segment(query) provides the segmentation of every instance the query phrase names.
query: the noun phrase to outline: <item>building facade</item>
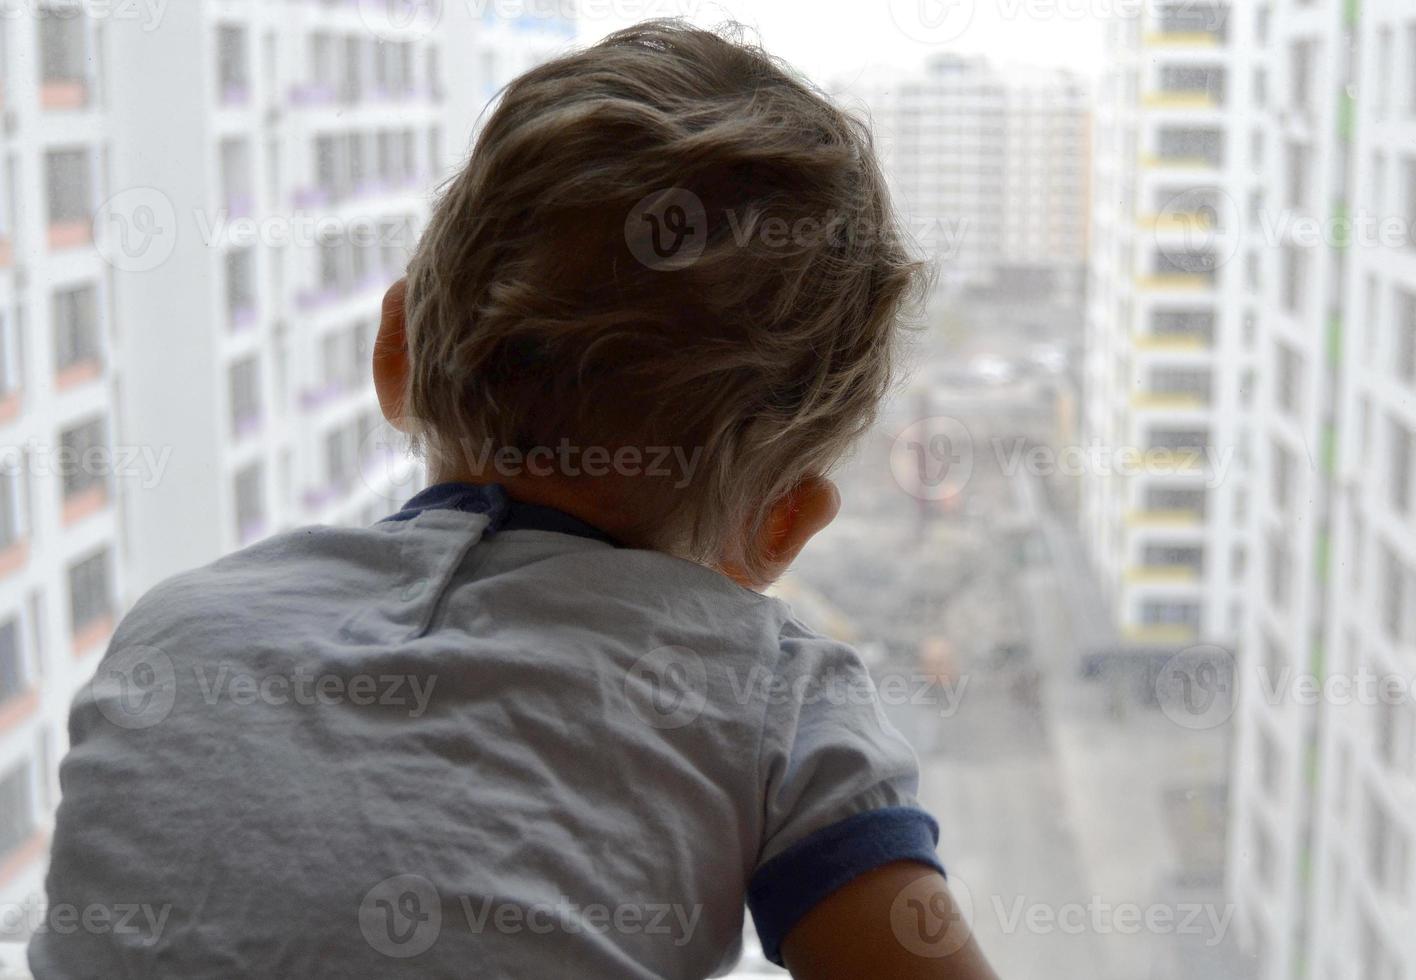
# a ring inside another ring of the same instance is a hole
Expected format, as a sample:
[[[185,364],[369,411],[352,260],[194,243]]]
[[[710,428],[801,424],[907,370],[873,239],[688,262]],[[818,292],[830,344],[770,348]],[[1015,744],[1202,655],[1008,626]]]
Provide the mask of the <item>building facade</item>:
[[[1090,90],[1082,77],[1060,70],[1000,66],[982,58],[948,54],[934,57],[920,76],[869,79],[859,89],[871,111],[886,168],[910,232],[939,262],[940,284],[948,291],[976,290],[1054,300],[1079,306],[1086,262],[1090,174]]]
[[[115,465],[123,337],[115,321],[111,271],[94,246],[90,214],[112,185],[110,113],[114,81],[104,65],[105,26],[37,5],[33,16],[7,17],[0,24],[0,301],[0,525],[0,899],[12,919],[27,897],[41,893],[48,818],[59,794],[55,766],[65,747],[67,705],[95,668],[120,608],[125,554],[120,496],[133,472]]]
[[[159,580],[274,533],[312,523],[372,523],[417,490],[423,475],[399,453],[378,409],[368,372],[382,295],[402,271],[427,217],[436,186],[463,160],[485,105],[508,79],[570,45],[576,28],[567,3],[405,5],[334,0],[191,0],[119,16],[128,5],[91,6],[58,0],[0,19],[0,144],[0,430],[7,463],[0,481],[0,907],[8,912],[1,941],[35,925],[70,701],[94,671],[114,623],[128,605]]]
[[[1095,467],[1083,492],[1086,530],[1123,634],[1146,645],[1220,644],[1235,656],[1234,753],[1229,792],[1227,886],[1239,939],[1261,980],[1401,978],[1416,975],[1416,934],[1412,930],[1416,780],[1416,612],[1416,235],[1416,11],[1396,0],[1343,3],[1285,0],[1228,6],[1156,1],[1139,17],[1116,18],[1110,26],[1116,54],[1098,113],[1097,188],[1087,362],[1086,431],[1100,446],[1163,450],[1127,471]],[[1203,464],[1185,468],[1173,454],[1199,449]]]
[[[1249,466],[1248,417],[1256,336],[1254,304],[1230,302],[1249,288],[1254,270],[1239,252],[1241,230],[1232,191],[1244,179],[1244,148],[1231,120],[1233,103],[1244,98],[1249,80],[1237,66],[1248,39],[1228,6],[1186,3],[1149,5],[1135,16],[1115,17],[1108,25],[1111,54],[1097,109],[1095,204],[1087,322],[1083,448],[1091,454],[1080,508],[1096,571],[1111,598],[1118,632],[1126,645],[1166,647],[1208,640],[1232,645],[1240,627],[1239,599],[1247,557],[1242,532],[1247,506],[1243,475]]]
[[[1250,233],[1265,246],[1254,487],[1252,612],[1243,645],[1231,830],[1231,890],[1239,909],[1238,923],[1267,980],[1293,977],[1394,979],[1416,975],[1416,933],[1411,929],[1416,821],[1416,713],[1409,680],[1416,675],[1416,522],[1412,499],[1416,408],[1416,10],[1396,0],[1324,5],[1283,0],[1257,10],[1253,73],[1265,83],[1252,106],[1250,139],[1264,150],[1257,164]],[[1323,696],[1305,697],[1296,679],[1309,677]]]

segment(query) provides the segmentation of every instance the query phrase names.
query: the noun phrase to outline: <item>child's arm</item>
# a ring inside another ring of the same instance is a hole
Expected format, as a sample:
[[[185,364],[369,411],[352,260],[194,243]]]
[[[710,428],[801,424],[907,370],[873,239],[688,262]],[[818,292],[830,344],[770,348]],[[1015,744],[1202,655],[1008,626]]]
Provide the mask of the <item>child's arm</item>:
[[[892,980],[997,980],[997,976],[986,962],[938,871],[912,862],[898,862],[864,873],[816,905],[788,934],[782,944],[782,956],[793,977],[802,980],[857,980],[861,977],[888,977]]]

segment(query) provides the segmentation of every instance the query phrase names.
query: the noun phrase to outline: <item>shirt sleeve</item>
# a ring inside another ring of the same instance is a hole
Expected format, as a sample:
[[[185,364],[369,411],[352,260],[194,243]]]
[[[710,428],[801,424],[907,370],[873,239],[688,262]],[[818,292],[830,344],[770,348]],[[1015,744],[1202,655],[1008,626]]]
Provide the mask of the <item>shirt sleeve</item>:
[[[910,746],[884,716],[875,685],[860,658],[849,646],[818,636],[789,620],[782,633],[782,649],[765,721],[759,766],[765,821],[763,847],[748,886],[748,903],[767,959],[781,966],[781,942],[799,920],[823,899],[863,873],[896,861],[913,861],[944,871],[935,852],[939,826],[917,803],[918,763]]]

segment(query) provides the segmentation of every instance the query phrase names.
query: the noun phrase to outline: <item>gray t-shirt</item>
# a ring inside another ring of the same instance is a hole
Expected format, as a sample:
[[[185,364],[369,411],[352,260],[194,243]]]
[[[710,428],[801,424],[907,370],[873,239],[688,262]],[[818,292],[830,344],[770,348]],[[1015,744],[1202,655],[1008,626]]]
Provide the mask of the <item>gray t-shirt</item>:
[[[804,629],[785,606],[689,562],[562,531],[518,528],[496,507],[467,503],[467,486],[447,485],[423,493],[395,518],[365,529],[307,528],[281,535],[157,586],[123,620],[93,681],[74,703],[48,884],[49,916],[29,947],[36,977],[702,977],[729,970],[737,958],[745,898],[774,960],[783,935],[811,905],[864,869],[902,858],[932,863],[937,828],[916,806],[917,764],[909,747],[882,717],[868,674],[853,650]]]

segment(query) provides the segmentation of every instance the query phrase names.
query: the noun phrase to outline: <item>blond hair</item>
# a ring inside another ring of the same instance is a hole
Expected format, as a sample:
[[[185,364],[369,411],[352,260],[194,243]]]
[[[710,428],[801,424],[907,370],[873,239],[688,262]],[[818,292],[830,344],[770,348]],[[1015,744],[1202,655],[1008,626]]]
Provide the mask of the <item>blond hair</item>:
[[[683,450],[670,480],[638,479],[625,485],[646,542],[696,560],[729,559],[755,571],[761,559],[750,547],[770,505],[808,475],[825,474],[869,424],[891,381],[900,308],[923,282],[923,268],[902,245],[868,129],[790,69],[730,30],[712,33],[673,21],[651,21],[614,34],[592,47],[539,66],[509,84],[487,121],[465,168],[445,186],[409,269],[406,317],[411,366],[407,411],[426,450],[447,459],[479,444],[528,451],[565,442],[607,448],[670,446]],[[678,256],[650,250],[671,229],[683,245],[685,227],[693,238]]]

